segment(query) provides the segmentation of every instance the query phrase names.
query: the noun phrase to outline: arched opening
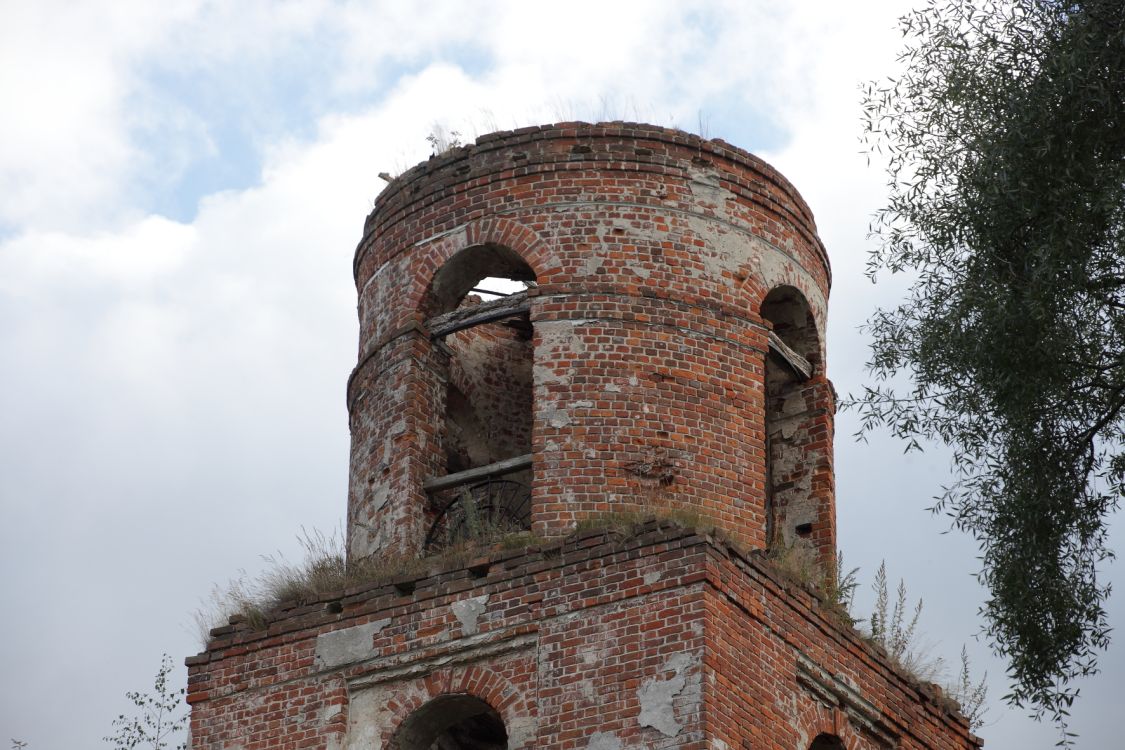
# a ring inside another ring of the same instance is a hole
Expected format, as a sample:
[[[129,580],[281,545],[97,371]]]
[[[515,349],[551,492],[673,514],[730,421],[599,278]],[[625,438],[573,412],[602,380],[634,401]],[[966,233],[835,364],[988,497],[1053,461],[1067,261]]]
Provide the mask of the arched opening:
[[[530,476],[532,431],[533,331],[530,322],[528,292],[535,284],[535,273],[516,252],[496,244],[468,248],[451,257],[435,274],[425,305],[430,316],[426,324],[438,355],[436,359],[444,402],[437,427],[441,452],[434,474],[427,482],[429,524],[424,549],[432,553],[470,537],[488,538],[530,528]]]
[[[533,286],[536,279],[535,273],[517,253],[501,245],[485,244],[464,249],[446,261],[436,273],[432,281],[426,303],[427,313],[432,316],[450,312],[463,305],[470,294],[484,280],[503,282],[507,281]],[[493,291],[511,292],[511,286],[507,289],[494,289]]]
[[[817,511],[812,496],[812,463],[807,455],[813,426],[811,402],[815,395],[806,385],[819,368],[819,338],[814,317],[804,296],[794,287],[780,286],[771,291],[761,305],[760,314],[769,327],[769,349],[765,363],[765,427],[767,464],[765,494],[766,546],[793,546],[799,539],[812,537]]]
[[[467,694],[441,696],[432,700],[408,716],[396,732],[389,745],[389,750],[506,750],[509,744],[506,729],[499,714],[485,701]]]
[[[841,739],[833,734],[821,733],[815,738],[810,746],[809,750],[845,750],[845,746]]]

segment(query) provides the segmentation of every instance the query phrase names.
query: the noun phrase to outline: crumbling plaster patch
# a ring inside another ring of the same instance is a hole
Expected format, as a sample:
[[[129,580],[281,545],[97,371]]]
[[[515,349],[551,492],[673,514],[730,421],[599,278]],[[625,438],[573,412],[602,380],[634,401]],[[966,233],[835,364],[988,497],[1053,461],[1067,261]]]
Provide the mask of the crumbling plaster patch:
[[[384,750],[383,737],[383,728],[395,725],[397,719],[391,706],[392,698],[405,704],[410,703],[422,704],[431,696],[417,686],[400,686],[393,688],[385,686],[374,686],[350,693],[347,732],[345,746],[346,750]]]
[[[563,358],[559,355],[571,355],[574,360],[582,359],[587,352],[583,338],[575,333],[577,327],[588,325],[591,321],[584,319],[574,320],[552,320],[536,321],[535,326],[538,343],[535,359],[536,363],[533,369],[535,385],[566,382],[567,378],[566,374],[557,372],[552,366],[537,364],[541,361],[552,361]]]
[[[531,716],[517,716],[506,721],[506,729],[508,736],[508,747],[517,750],[524,748],[532,748],[537,730],[537,726],[535,718]]]
[[[317,669],[328,669],[360,661],[373,656],[373,638],[391,623],[389,619],[383,619],[352,627],[325,633],[318,636],[316,641],[314,663]]]
[[[684,653],[672,656],[664,666],[662,672],[675,672],[671,678],[651,678],[642,683],[637,693],[641,709],[638,719],[639,726],[655,728],[667,737],[675,737],[684,727],[677,719],[675,713],[674,699],[689,687],[689,678],[695,673],[691,693],[699,694],[698,671],[693,669],[699,661],[699,655]]]
[[[486,594],[453,602],[450,607],[454,615],[460,623],[463,636],[475,635],[479,630],[479,619],[485,612],[489,596]]]
[[[767,290],[786,283],[797,286],[805,296],[813,312],[822,341],[825,328],[827,306],[819,286],[808,271],[792,256],[792,248],[776,248],[761,238],[751,235],[739,227],[737,221],[730,216],[727,203],[736,197],[721,187],[719,172],[713,169],[695,168],[690,171],[689,189],[700,206],[711,209],[713,216],[691,213],[687,219],[689,228],[706,243],[709,252],[699,255],[706,269],[720,277],[726,272],[733,279],[748,272],[759,280]]]
[[[554,428],[563,428],[571,424],[572,421],[568,410],[559,407],[557,403],[550,407],[543,409],[541,413],[548,425]]]
[[[595,732],[590,737],[585,750],[621,750],[622,746],[621,740],[613,734],[609,732]]]

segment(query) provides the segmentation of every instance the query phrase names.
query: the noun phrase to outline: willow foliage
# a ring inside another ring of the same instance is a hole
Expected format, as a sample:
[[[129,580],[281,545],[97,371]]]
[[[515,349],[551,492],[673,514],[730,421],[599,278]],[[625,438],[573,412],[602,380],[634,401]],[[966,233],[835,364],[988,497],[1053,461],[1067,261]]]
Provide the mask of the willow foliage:
[[[1104,606],[1110,588],[1099,580],[1099,566],[1113,554],[1106,546],[1106,520],[1125,492],[1125,20],[1125,4],[1118,0],[1086,2],[935,0],[903,19],[902,76],[864,87],[865,143],[888,161],[889,199],[872,224],[880,243],[870,259],[868,272],[906,272],[915,280],[903,304],[876,313],[866,327],[872,338],[871,385],[850,404],[862,417],[862,432],[883,425],[915,447],[923,440],[939,440],[952,448],[955,479],[935,505],[979,542],[982,553],[981,579],[990,593],[983,612],[991,644],[1009,663],[1010,702],[1063,722],[1076,693],[1075,678],[1093,673],[1110,636]]]

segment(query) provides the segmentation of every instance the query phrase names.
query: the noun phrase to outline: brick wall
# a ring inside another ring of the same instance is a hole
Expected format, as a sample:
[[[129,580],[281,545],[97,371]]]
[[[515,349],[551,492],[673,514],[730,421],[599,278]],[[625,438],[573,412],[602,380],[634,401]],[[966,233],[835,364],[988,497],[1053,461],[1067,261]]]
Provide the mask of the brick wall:
[[[835,528],[832,464],[834,393],[825,375],[824,334],[830,271],[810,213],[792,186],[765,163],[724,143],[650,126],[564,124],[491,135],[411,169],[388,186],[368,220],[354,261],[361,327],[359,361],[347,387],[352,446],[348,515],[349,556],[410,557],[420,549],[435,508],[422,485],[455,470],[531,452],[531,520],[542,546],[422,558],[426,572],[283,605],[255,627],[240,619],[213,631],[208,650],[188,660],[193,749],[200,750],[402,750],[432,746],[430,721],[491,738],[487,747],[605,750],[684,748],[690,750],[807,749],[825,735],[849,750],[978,747],[965,722],[934,687],[918,683],[822,608],[813,595],[774,573],[763,556],[771,507],[779,538],[834,556]],[[534,281],[515,326],[495,322],[441,336],[434,317],[455,310],[475,281],[487,275]],[[612,532],[574,530],[579,522],[611,511],[690,510],[715,522],[730,543],[662,522]]]
[[[456,389],[457,398],[463,401],[462,409],[470,413],[465,426],[455,425],[464,434],[458,441],[462,444],[456,470],[478,466],[531,452],[532,432],[532,366],[534,349],[531,340],[516,330],[498,322],[460,331],[446,338],[445,342],[451,352],[448,370],[449,383]],[[443,439],[449,440],[448,424]]]
[[[510,748],[807,748],[817,733],[841,736],[847,748],[974,748],[977,744],[962,720],[935,691],[898,673],[882,655],[822,612],[813,596],[778,577],[759,560],[713,538],[654,522],[623,537],[593,531],[538,549],[490,553],[419,577],[328,594],[316,601],[291,604],[257,631],[244,622],[217,629],[207,652],[188,660],[193,749],[206,750],[386,749],[405,719],[435,697],[468,693],[490,704],[505,722]]]
[[[359,362],[347,390],[353,434],[348,539],[353,554],[416,550],[425,529],[423,482],[447,471],[443,442],[446,389],[443,362],[423,323],[434,310],[432,283],[440,268],[470,248],[500,247],[525,263],[539,283],[531,292],[530,320],[534,326],[531,442],[534,527],[545,535],[565,534],[580,520],[600,513],[661,507],[692,510],[712,518],[750,548],[766,546],[765,362],[769,324],[759,315],[762,301],[773,288],[792,287],[806,300],[818,342],[823,340],[830,271],[809,210],[791,185],[766,164],[735,147],[665,129],[618,123],[598,126],[567,124],[495,134],[415,167],[386,187],[368,221],[355,260],[361,326]],[[819,366],[818,413],[790,446],[817,452],[816,468],[800,483],[810,509],[801,516],[824,555],[833,554],[834,512],[831,473],[832,395]]]

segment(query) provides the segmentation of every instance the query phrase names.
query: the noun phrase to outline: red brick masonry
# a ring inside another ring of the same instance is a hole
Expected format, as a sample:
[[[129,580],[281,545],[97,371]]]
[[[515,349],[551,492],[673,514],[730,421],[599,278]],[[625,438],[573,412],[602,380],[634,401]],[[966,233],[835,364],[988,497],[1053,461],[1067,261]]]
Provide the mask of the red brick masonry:
[[[648,125],[568,123],[493,134],[431,159],[396,178],[379,197],[354,258],[360,321],[359,357],[347,389],[352,440],[347,532],[351,561],[411,559],[451,516],[435,498],[469,473],[504,469],[525,486],[516,523],[530,525],[544,546],[507,552],[494,548],[475,561],[430,556],[428,574],[282,606],[259,631],[245,621],[215,629],[206,652],[188,659],[192,746],[198,750],[425,750],[461,746],[520,749],[870,750],[892,748],[975,748],[980,744],[948,699],[902,674],[886,657],[822,609],[813,595],[770,572],[763,550],[783,544],[833,560],[836,546],[832,443],[835,397],[825,371],[824,337],[831,273],[811,213],[792,185],[762,160],[727,144]],[[705,519],[732,543],[654,521],[622,537],[573,529],[611,513],[648,514]],[[489,276],[536,283],[500,305],[464,298],[474,284]],[[448,324],[475,316],[480,326],[458,330]],[[455,497],[473,509],[476,486]]]
[[[762,160],[735,147],[669,129],[626,123],[592,125],[571,123],[492,134],[423,163],[396,178],[379,196],[354,257],[360,321],[359,361],[348,385],[352,446],[348,520],[350,552],[359,555],[417,551],[428,523],[423,482],[445,472],[448,355],[430,337],[424,322],[441,309],[434,283],[438,272],[480,248],[497,248],[522,263],[539,284],[530,293],[533,371],[531,387],[532,519],[536,532],[563,535],[582,519],[608,512],[668,508],[690,509],[715,521],[744,546],[767,547],[766,361],[771,323],[762,318],[762,303],[772,291],[787,290],[807,309],[806,356],[814,365],[811,379],[781,403],[774,480],[779,532],[790,542],[798,525],[826,559],[835,554],[835,520],[832,451],[834,395],[825,375],[823,345],[831,271],[810,211],[790,183]],[[658,462],[667,469],[658,484],[632,469]]]
[[[492,554],[425,577],[346,591],[284,609],[260,632],[243,623],[218,629],[207,651],[188,660],[193,747],[202,750],[296,750],[300,748],[385,748],[405,716],[439,694],[469,693],[485,700],[502,715],[512,748],[781,748],[805,750],[819,733],[836,735],[847,748],[975,748],[981,744],[941,694],[902,675],[876,649],[823,613],[815,597],[772,572],[756,553],[742,554],[724,541],[653,521],[624,539],[597,530],[540,548]]]

